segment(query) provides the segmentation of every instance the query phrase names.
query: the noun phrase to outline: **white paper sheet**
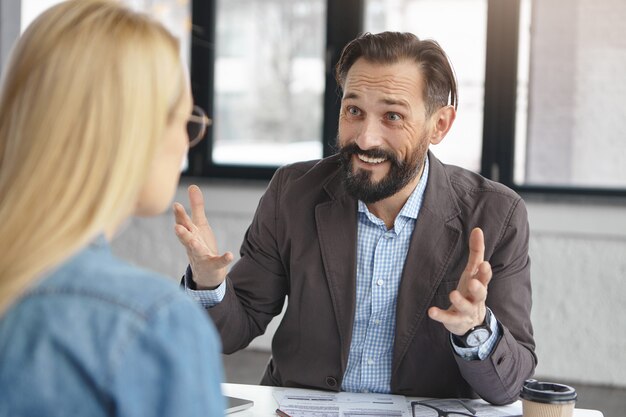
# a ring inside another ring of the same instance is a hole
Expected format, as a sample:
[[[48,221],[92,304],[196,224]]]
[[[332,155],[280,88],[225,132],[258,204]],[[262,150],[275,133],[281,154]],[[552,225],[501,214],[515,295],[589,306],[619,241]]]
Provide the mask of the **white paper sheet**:
[[[397,395],[350,393],[344,392],[336,393],[297,389],[293,390],[285,388],[276,390],[274,395],[280,409],[291,417],[412,417],[410,400],[403,396]],[[475,410],[478,417],[503,417],[522,416],[520,404],[499,407],[493,406],[482,400],[462,400]],[[429,399],[427,403],[446,411],[460,411],[468,413],[457,400],[447,399]],[[418,412],[415,417],[421,417],[425,415]]]
[[[380,394],[336,393],[322,393],[318,391],[286,390],[274,394],[280,409],[291,417],[411,417],[411,413],[405,396]]]

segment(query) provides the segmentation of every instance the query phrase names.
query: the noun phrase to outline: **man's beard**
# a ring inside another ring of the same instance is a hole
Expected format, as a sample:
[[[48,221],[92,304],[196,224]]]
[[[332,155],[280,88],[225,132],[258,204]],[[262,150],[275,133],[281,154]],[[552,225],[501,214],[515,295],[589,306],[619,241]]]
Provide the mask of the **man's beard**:
[[[343,180],[348,193],[355,198],[367,204],[374,203],[387,198],[397,193],[412,181],[418,174],[423,165],[428,147],[427,142],[419,141],[426,146],[418,146],[406,161],[400,161],[394,153],[380,148],[365,150],[361,150],[356,143],[352,142],[340,148],[339,153],[344,176]],[[386,158],[386,162],[390,162],[390,168],[385,177],[375,183],[371,178],[373,172],[362,169],[354,171],[352,159],[357,153],[372,158]]]

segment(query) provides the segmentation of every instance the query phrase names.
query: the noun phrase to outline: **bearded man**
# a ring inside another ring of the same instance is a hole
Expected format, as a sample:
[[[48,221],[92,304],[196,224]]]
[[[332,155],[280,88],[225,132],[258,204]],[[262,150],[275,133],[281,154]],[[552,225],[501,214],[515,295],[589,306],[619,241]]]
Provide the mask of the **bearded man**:
[[[527,213],[522,199],[508,188],[459,167],[442,164],[428,149],[442,140],[453,125],[457,108],[457,83],[449,60],[438,43],[406,33],[387,32],[360,36],[345,47],[335,71],[342,94],[336,155],[317,161],[296,163],[279,169],[264,194],[241,247],[241,257],[227,273],[232,253],[219,254],[215,240],[205,217],[202,196],[197,186],[188,189],[193,214],[190,218],[180,204],[175,205],[176,234],[187,251],[191,263],[183,280],[189,292],[204,304],[220,332],[225,354],[237,351],[264,332],[271,319],[280,313],[287,297],[287,309],[272,341],[272,356],[261,383],[267,385],[433,397],[482,398],[496,405],[516,401],[524,380],[533,374],[537,361],[530,317],[531,295]]]

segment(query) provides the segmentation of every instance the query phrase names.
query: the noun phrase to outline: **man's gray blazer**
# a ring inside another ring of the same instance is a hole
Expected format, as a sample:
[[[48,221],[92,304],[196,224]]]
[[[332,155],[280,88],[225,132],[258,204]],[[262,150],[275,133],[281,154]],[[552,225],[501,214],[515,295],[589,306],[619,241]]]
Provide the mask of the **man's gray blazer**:
[[[500,404],[516,400],[524,380],[533,374],[536,360],[530,315],[531,301],[528,248],[529,233],[525,205],[519,196],[507,188],[461,168],[444,165],[429,152],[430,172],[423,202],[408,251],[398,295],[391,381],[392,392],[396,394],[430,397],[481,397],[490,402]],[[236,351],[264,332],[269,321],[280,312],[287,296],[287,310],[272,342],[272,358],[262,379],[262,384],[334,390],[340,390],[350,347],[355,305],[357,222],[357,201],[345,192],[338,156],[321,160],[293,164],[277,171],[261,201],[241,248],[241,258],[229,272],[225,300],[208,310],[221,334],[225,354]],[[490,357],[484,360],[465,361],[454,353],[447,330],[426,315],[430,306],[448,308],[448,294],[455,288],[467,261],[469,234],[474,227],[483,228],[485,239],[485,258],[492,265],[493,277],[489,285],[487,302],[501,326],[502,336]]]

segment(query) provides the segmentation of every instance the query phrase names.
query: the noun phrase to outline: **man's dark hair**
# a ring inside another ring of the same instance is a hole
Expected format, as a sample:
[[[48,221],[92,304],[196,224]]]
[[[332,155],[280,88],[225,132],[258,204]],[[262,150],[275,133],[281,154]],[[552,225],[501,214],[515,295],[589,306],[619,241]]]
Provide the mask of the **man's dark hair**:
[[[425,90],[423,94],[427,114],[432,115],[436,110],[449,104],[456,109],[458,104],[457,83],[454,71],[446,54],[438,43],[433,40],[421,40],[415,35],[411,33],[393,32],[384,32],[376,34],[366,33],[351,41],[343,50],[336,67],[335,75],[338,85],[343,88],[349,69],[360,57],[372,63],[393,64],[405,59],[415,61],[424,78]]]

